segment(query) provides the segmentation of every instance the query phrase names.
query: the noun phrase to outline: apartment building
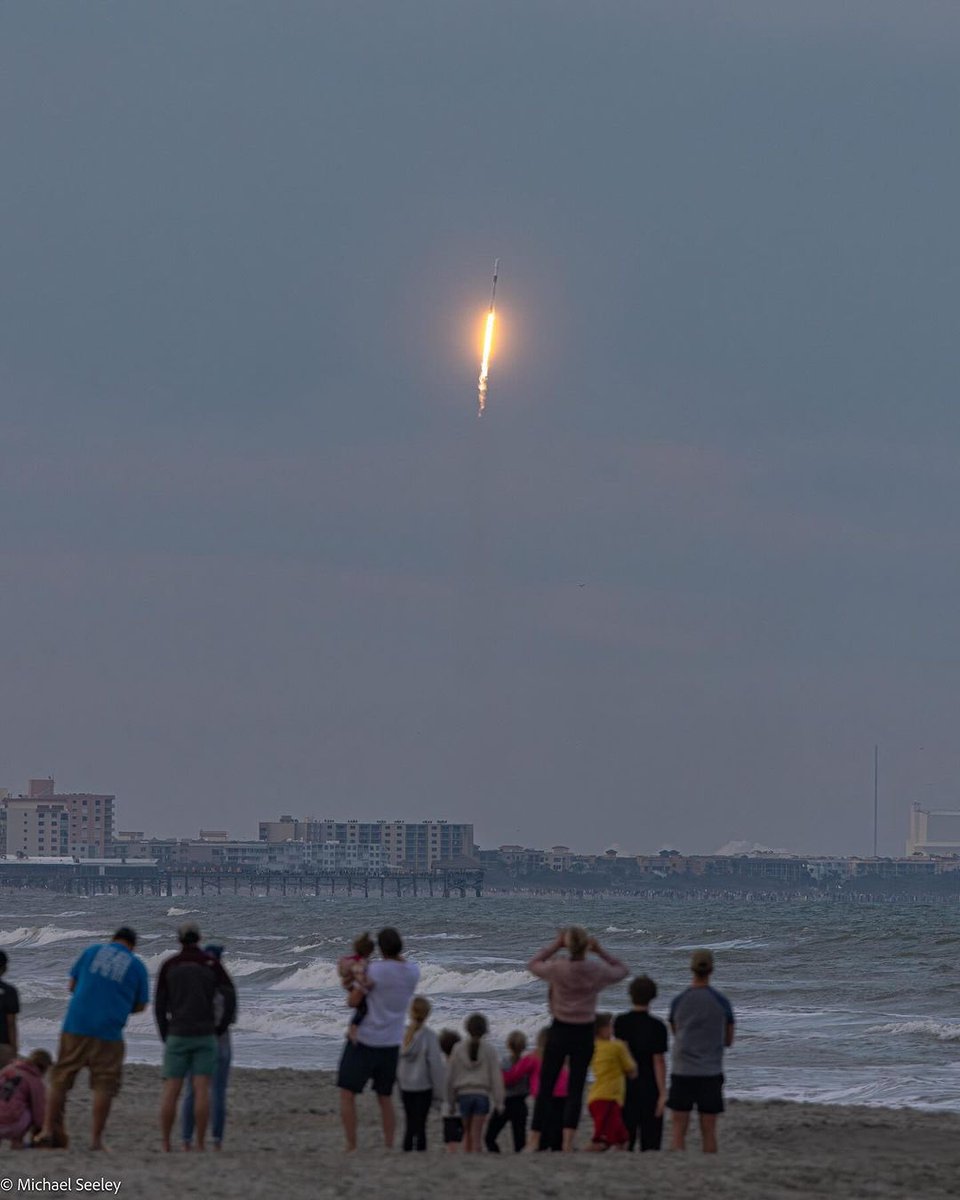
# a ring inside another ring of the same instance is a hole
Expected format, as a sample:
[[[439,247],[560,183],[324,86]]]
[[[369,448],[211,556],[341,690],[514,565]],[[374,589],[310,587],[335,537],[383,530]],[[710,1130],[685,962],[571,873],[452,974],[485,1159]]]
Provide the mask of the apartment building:
[[[270,843],[293,842],[309,842],[327,845],[338,844],[374,862],[378,851],[385,866],[406,870],[430,870],[441,863],[475,858],[473,824],[428,820],[419,822],[385,821],[366,822],[355,819],[341,821],[326,819],[299,820],[285,814],[278,821],[263,821],[259,823],[259,840]]]
[[[21,857],[69,856],[70,816],[65,806],[56,802],[35,800],[23,797],[7,798],[4,804],[6,815],[6,852],[9,857]]]
[[[115,802],[114,795],[82,793],[56,793],[54,778],[30,779],[27,794],[14,797],[8,796],[2,801],[6,816],[6,852],[8,856],[68,855],[80,858],[106,857],[112,849]]]

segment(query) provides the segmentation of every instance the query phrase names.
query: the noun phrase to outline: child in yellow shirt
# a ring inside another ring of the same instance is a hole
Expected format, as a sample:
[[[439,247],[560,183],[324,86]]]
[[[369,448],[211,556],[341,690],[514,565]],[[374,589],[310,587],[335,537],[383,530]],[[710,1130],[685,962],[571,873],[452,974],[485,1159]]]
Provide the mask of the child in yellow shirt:
[[[629,1140],[629,1134],[623,1120],[623,1106],[626,1094],[626,1080],[637,1078],[637,1066],[625,1043],[613,1037],[613,1017],[611,1013],[600,1013],[596,1019],[595,1047],[591,1067],[594,1081],[588,1094],[588,1107],[594,1122],[593,1138],[587,1149],[600,1152],[612,1148],[619,1151],[624,1150]]]

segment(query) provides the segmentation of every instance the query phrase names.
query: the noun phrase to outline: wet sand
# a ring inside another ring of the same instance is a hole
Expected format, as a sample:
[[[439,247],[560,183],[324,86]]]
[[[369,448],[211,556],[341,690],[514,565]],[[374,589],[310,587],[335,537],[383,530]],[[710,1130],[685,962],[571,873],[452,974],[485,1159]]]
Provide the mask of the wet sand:
[[[337,1094],[331,1072],[238,1070],[233,1073],[225,1151],[219,1154],[161,1154],[157,1126],[159,1070],[136,1065],[126,1069],[124,1089],[115,1104],[108,1131],[111,1155],[94,1155],[87,1150],[90,1092],[80,1083],[69,1101],[68,1118],[72,1147],[67,1152],[0,1151],[0,1193],[29,1194],[19,1179],[71,1180],[71,1192],[83,1191],[78,1181],[120,1183],[119,1191],[90,1193],[163,1200],[197,1196],[212,1200],[269,1195],[291,1200],[319,1197],[401,1198],[462,1196],[528,1200],[543,1197],[635,1197],[645,1191],[665,1200],[701,1194],[726,1200],[771,1200],[778,1197],[908,1197],[912,1200],[956,1196],[960,1115],[784,1103],[731,1103],[721,1123],[721,1153],[715,1157],[700,1154],[695,1131],[688,1154],[521,1155],[446,1156],[439,1141],[439,1118],[431,1120],[432,1145],[425,1155],[387,1153],[380,1142],[375,1101],[369,1094],[360,1099],[361,1151],[353,1157],[343,1154]]]

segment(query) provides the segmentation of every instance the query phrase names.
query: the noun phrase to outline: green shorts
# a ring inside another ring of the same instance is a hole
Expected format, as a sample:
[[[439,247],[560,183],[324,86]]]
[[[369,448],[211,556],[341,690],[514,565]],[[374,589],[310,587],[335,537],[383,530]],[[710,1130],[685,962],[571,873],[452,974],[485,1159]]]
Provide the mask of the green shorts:
[[[197,1036],[168,1035],[165,1043],[162,1072],[163,1078],[183,1079],[187,1076],[214,1076],[217,1064],[217,1040],[215,1035]]]

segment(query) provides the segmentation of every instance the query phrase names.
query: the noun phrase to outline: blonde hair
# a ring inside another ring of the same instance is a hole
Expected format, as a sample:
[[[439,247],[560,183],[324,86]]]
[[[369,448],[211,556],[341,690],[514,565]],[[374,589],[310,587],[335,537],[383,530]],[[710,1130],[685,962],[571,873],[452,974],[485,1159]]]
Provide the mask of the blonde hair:
[[[404,1048],[408,1048],[417,1032],[423,1027],[431,1011],[431,1004],[425,996],[417,996],[413,998],[410,1007],[410,1022],[405,1031],[403,1044]]]
[[[571,959],[580,960],[585,957],[590,940],[587,931],[581,926],[571,926],[567,929],[565,940]]]

